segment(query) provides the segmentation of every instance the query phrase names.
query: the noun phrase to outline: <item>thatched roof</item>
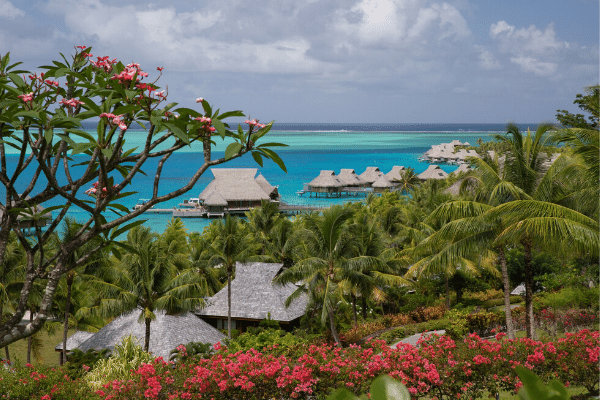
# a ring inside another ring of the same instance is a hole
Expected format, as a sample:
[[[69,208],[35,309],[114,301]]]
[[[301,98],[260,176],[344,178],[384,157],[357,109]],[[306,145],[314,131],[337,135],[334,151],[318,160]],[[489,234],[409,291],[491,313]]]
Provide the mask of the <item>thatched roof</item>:
[[[385,175],[381,175],[371,186],[374,188],[390,188],[395,186],[387,179]]]
[[[463,163],[459,165],[459,166],[456,170],[452,172],[453,174],[457,175],[461,173],[465,173],[471,171],[471,168],[469,164]]]
[[[156,357],[161,356],[167,360],[171,351],[181,344],[186,344],[190,342],[200,342],[214,344],[226,338],[223,334],[190,312],[176,315],[168,315],[163,311],[155,311],[156,319],[151,324],[149,350]],[[78,346],[81,351],[108,349],[113,349],[125,336],[132,335],[136,337],[143,346],[145,335],[145,324],[139,322],[140,310],[135,310],[129,313],[124,314],[116,318]]]
[[[261,200],[270,200],[269,194],[263,188],[255,178],[257,172],[257,168],[211,168],[214,178],[204,190],[200,193],[199,198],[205,205],[208,199],[218,202],[211,205],[224,205],[222,199],[226,201],[237,201],[248,200],[252,201]],[[220,196],[212,196],[216,192]]]
[[[92,332],[81,331],[77,331],[67,338],[66,347],[68,351],[70,351],[76,348],[92,336],[95,334]],[[55,348],[56,351],[62,351],[63,347],[62,340]]]
[[[318,188],[337,187],[341,187],[345,185],[335,176],[335,172],[330,170],[321,170],[319,175],[310,182],[308,184],[309,187]]]
[[[264,191],[266,193],[270,196],[271,196],[278,193],[278,191],[277,187],[271,185],[264,176],[260,173],[259,174],[255,179],[255,180]]]
[[[337,179],[342,182],[344,186],[361,186],[368,185],[368,182],[366,182],[357,175],[354,169],[341,169],[339,175],[337,175]]]
[[[406,170],[407,169],[403,166],[393,166],[393,167],[385,176],[389,182],[394,182],[394,180],[401,180],[402,176],[402,172]]]
[[[431,179],[444,179],[449,175],[444,171],[437,165],[430,165],[425,171],[418,175],[418,179],[424,180]]]
[[[367,182],[371,183],[371,184],[375,182],[383,173],[380,171],[378,167],[367,167],[365,171],[361,175],[360,173],[360,178]]]
[[[272,320],[288,322],[300,317],[305,313],[307,302],[307,297],[303,295],[292,302],[289,308],[284,307],[286,299],[297,289],[296,285],[290,284],[283,286],[274,285],[272,281],[280,270],[283,264],[254,262],[245,264],[237,263],[235,277],[231,283],[231,318],[260,320],[267,319],[269,312]],[[200,316],[209,316],[226,318],[228,313],[227,286],[207,300],[208,306],[195,313]]]
[[[213,191],[208,194],[208,195],[204,201],[204,205],[217,206],[226,206],[229,204],[228,203],[218,191]]]

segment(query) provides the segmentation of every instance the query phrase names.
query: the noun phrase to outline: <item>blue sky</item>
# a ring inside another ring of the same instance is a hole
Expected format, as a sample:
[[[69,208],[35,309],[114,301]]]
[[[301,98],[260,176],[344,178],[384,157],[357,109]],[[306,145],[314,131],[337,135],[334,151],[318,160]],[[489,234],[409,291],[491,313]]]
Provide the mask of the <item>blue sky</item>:
[[[59,57],[58,53],[72,54],[75,45],[91,45],[94,56],[113,56],[126,63],[136,61],[154,77],[158,66],[165,67],[160,84],[168,87],[169,100],[191,107],[197,97],[203,97],[222,109],[240,109],[263,121],[296,122],[484,123],[534,123],[554,120],[556,109],[578,110],[572,103],[576,94],[599,81],[599,0],[432,1],[428,0],[209,0],[202,1],[72,0],[36,1],[0,0],[0,55],[10,51],[13,61],[22,61],[30,71]]]

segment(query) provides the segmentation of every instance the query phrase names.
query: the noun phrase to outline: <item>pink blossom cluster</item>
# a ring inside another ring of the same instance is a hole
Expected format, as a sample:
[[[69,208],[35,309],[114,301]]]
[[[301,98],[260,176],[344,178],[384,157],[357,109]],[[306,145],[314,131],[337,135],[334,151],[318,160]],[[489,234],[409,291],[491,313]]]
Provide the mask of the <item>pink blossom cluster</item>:
[[[123,115],[117,115],[110,113],[102,113],[98,116],[101,118],[105,118],[109,119],[109,123],[111,123],[115,125],[118,125],[120,129],[124,131],[128,129],[128,127],[122,120]]]
[[[23,101],[23,102],[28,103],[33,101],[34,93],[32,92],[29,93],[17,96],[19,98]]]
[[[255,119],[249,120],[250,119],[246,120],[243,122],[251,126],[249,127],[253,127],[255,126],[259,128],[263,128],[267,126],[264,124],[259,123],[259,120]]]
[[[208,117],[202,116],[201,117],[197,117],[193,119],[203,124],[201,128],[199,130],[200,135],[203,136],[210,137],[211,134],[216,131],[215,127],[211,126],[212,122],[212,119]]]
[[[99,188],[99,182],[95,182],[92,186],[91,188],[87,189],[84,193],[90,196],[97,195],[99,191],[101,195],[101,197],[105,197],[107,194],[107,188],[105,187]],[[113,185],[113,190],[116,189],[117,185]]]
[[[148,73],[141,70],[140,64],[136,63],[132,63],[127,65],[121,73],[115,75],[110,79],[117,80],[121,83],[128,83],[132,81],[135,76],[136,82],[143,78],[148,76]]]
[[[90,60],[90,64],[94,67],[98,69],[101,69],[108,73],[112,71],[113,67],[113,65],[117,63],[117,59],[115,58],[114,57],[111,61],[108,56],[106,56],[102,57],[98,56],[96,61],[94,61]]]
[[[63,98],[60,102],[59,104],[61,104],[71,108],[74,108],[78,106],[83,104],[84,103],[77,99],[68,99],[68,100]]]
[[[220,345],[216,347],[221,351],[209,359],[196,359],[190,364],[179,363],[174,366],[158,358],[154,363],[142,365],[128,381],[105,386],[103,400],[123,399],[135,397],[179,399],[202,398],[321,398],[337,387],[346,387],[356,393],[365,393],[374,377],[385,373],[403,382],[414,397],[447,398],[477,398],[503,390],[514,390],[521,385],[514,371],[515,366],[522,365],[532,370],[545,380],[556,378],[594,390],[598,387],[600,337],[597,331],[584,330],[554,342],[541,342],[529,339],[508,340],[500,334],[497,341],[484,340],[475,334],[470,335],[462,342],[456,342],[447,336],[435,337],[419,341],[419,347],[401,343],[397,349],[392,349],[382,341],[371,341],[367,347],[352,345],[348,348],[326,345],[313,345],[302,348],[300,357],[288,357],[252,349],[246,352],[230,353]]]

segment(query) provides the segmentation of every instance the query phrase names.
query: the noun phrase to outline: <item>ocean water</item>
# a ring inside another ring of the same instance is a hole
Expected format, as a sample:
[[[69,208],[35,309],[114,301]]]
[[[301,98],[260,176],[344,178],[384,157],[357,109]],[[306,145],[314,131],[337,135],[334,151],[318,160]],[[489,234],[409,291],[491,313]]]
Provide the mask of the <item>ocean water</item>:
[[[424,171],[429,164],[419,162],[418,158],[433,145],[451,141],[455,139],[473,144],[480,138],[485,141],[491,140],[492,134],[502,132],[503,126],[495,124],[484,125],[454,124],[450,125],[436,124],[409,125],[403,124],[276,124],[262,142],[280,142],[289,146],[275,148],[287,167],[287,174],[271,161],[266,159],[263,167],[258,166],[249,154],[221,165],[222,168],[257,168],[273,186],[277,186],[282,199],[288,203],[321,205],[360,200],[360,198],[320,199],[296,196],[296,192],[319,174],[320,170],[333,170],[337,173],[343,168],[352,168],[360,175],[368,166],[376,166],[386,174],[395,165],[414,168],[417,173]],[[203,159],[201,145],[186,148],[172,156],[164,167],[159,192],[163,194],[179,188],[184,185],[201,165]],[[143,169],[146,175],[137,174],[127,192],[133,191],[138,193],[122,200],[122,204],[129,208],[133,207],[138,199],[151,197],[153,179],[158,160],[150,159]],[[185,199],[197,196],[213,178],[208,170],[188,194],[161,204],[159,208],[174,208]],[[170,215],[160,214],[148,214],[143,217],[156,232],[162,232],[170,219]],[[139,147],[143,143],[144,131],[127,131],[127,148]],[[211,222],[206,219],[183,219],[188,231],[201,231]],[[32,167],[15,185],[18,192],[22,191],[30,182],[33,172]],[[213,158],[221,157],[228,143],[216,137],[217,145],[213,151]],[[88,218],[88,214],[79,209],[72,208],[68,215],[82,221]],[[17,154],[8,156],[9,168],[17,162]],[[447,172],[452,172],[457,166],[441,166]],[[83,156],[74,156],[73,164],[83,161]],[[59,205],[59,201],[55,199],[43,206]],[[4,196],[4,188],[0,186],[0,196]],[[35,190],[41,190],[44,185],[40,183]],[[64,176],[59,175],[59,181],[65,181]]]

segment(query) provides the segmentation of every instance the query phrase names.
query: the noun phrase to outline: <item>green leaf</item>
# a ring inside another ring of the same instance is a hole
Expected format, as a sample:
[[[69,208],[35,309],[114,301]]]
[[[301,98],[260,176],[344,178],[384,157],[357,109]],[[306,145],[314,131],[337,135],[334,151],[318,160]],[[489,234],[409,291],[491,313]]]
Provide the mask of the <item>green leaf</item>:
[[[358,400],[358,399],[352,392],[345,388],[339,388],[336,390],[331,394],[327,397],[327,400]]]
[[[74,155],[79,154],[88,150],[90,150],[96,146],[96,143],[76,143],[73,147],[73,149],[71,154]],[[88,163],[83,163],[84,165]]]
[[[254,159],[260,166],[261,167],[263,167],[263,162],[262,157],[259,152],[254,151],[251,153]]]
[[[18,74],[14,73],[9,73],[7,74],[13,83],[18,87],[22,87],[27,86],[23,80]]]
[[[53,135],[53,129],[47,129],[44,133],[44,139],[45,139],[47,143],[51,144],[52,143]]]
[[[185,131],[184,131],[174,124],[168,122],[164,122],[164,126],[165,126],[176,136],[185,143],[189,145],[189,139]]]
[[[521,366],[516,366],[515,371],[523,383],[523,387],[518,392],[519,397],[524,400],[568,400],[569,398],[567,391],[562,384],[557,380],[552,380],[547,387],[538,376],[529,370]]]
[[[120,106],[115,109],[114,114],[117,115],[126,114],[140,107],[134,104],[130,104],[128,105],[124,105]]]
[[[201,103],[203,108],[205,112],[205,116],[208,117],[212,117],[212,109],[210,105],[207,100],[203,100]]]
[[[234,110],[236,111],[231,111],[223,113],[224,114],[219,115],[219,119],[222,120],[226,118],[233,117],[245,117],[245,116],[242,111],[238,110]]]
[[[410,400],[411,398],[409,391],[402,383],[386,375],[381,375],[372,382],[370,389],[371,399],[374,400]]]
[[[113,154],[113,153],[112,149],[108,148],[105,148],[101,150],[102,154],[107,158],[111,158]]]
[[[258,146],[256,147],[288,147],[288,145],[286,144],[274,142],[269,142],[271,143],[265,143]]]
[[[21,111],[16,113],[15,112],[14,117],[16,117],[23,116],[33,118],[39,118],[39,113],[36,111]]]
[[[214,126],[221,137],[222,138],[224,139],[226,135],[226,129],[224,124],[218,119],[213,119],[212,121],[212,125]]]
[[[113,240],[122,234],[122,233],[127,231],[146,222],[148,220],[139,220],[132,222],[112,232],[109,239]]]
[[[235,142],[228,145],[225,152],[225,158],[226,160],[231,158],[236,154],[242,149],[242,144],[237,142]]]
[[[110,203],[107,207],[117,209],[125,213],[129,213],[130,210],[125,206],[121,204],[117,203]]]
[[[287,170],[284,163],[278,155],[273,151],[269,149],[263,148],[259,150],[266,156],[275,162],[283,171],[287,173]]]
[[[195,118],[200,116],[201,114],[195,110],[188,108],[179,108],[174,110],[174,112],[176,112],[181,115],[189,115]]]

